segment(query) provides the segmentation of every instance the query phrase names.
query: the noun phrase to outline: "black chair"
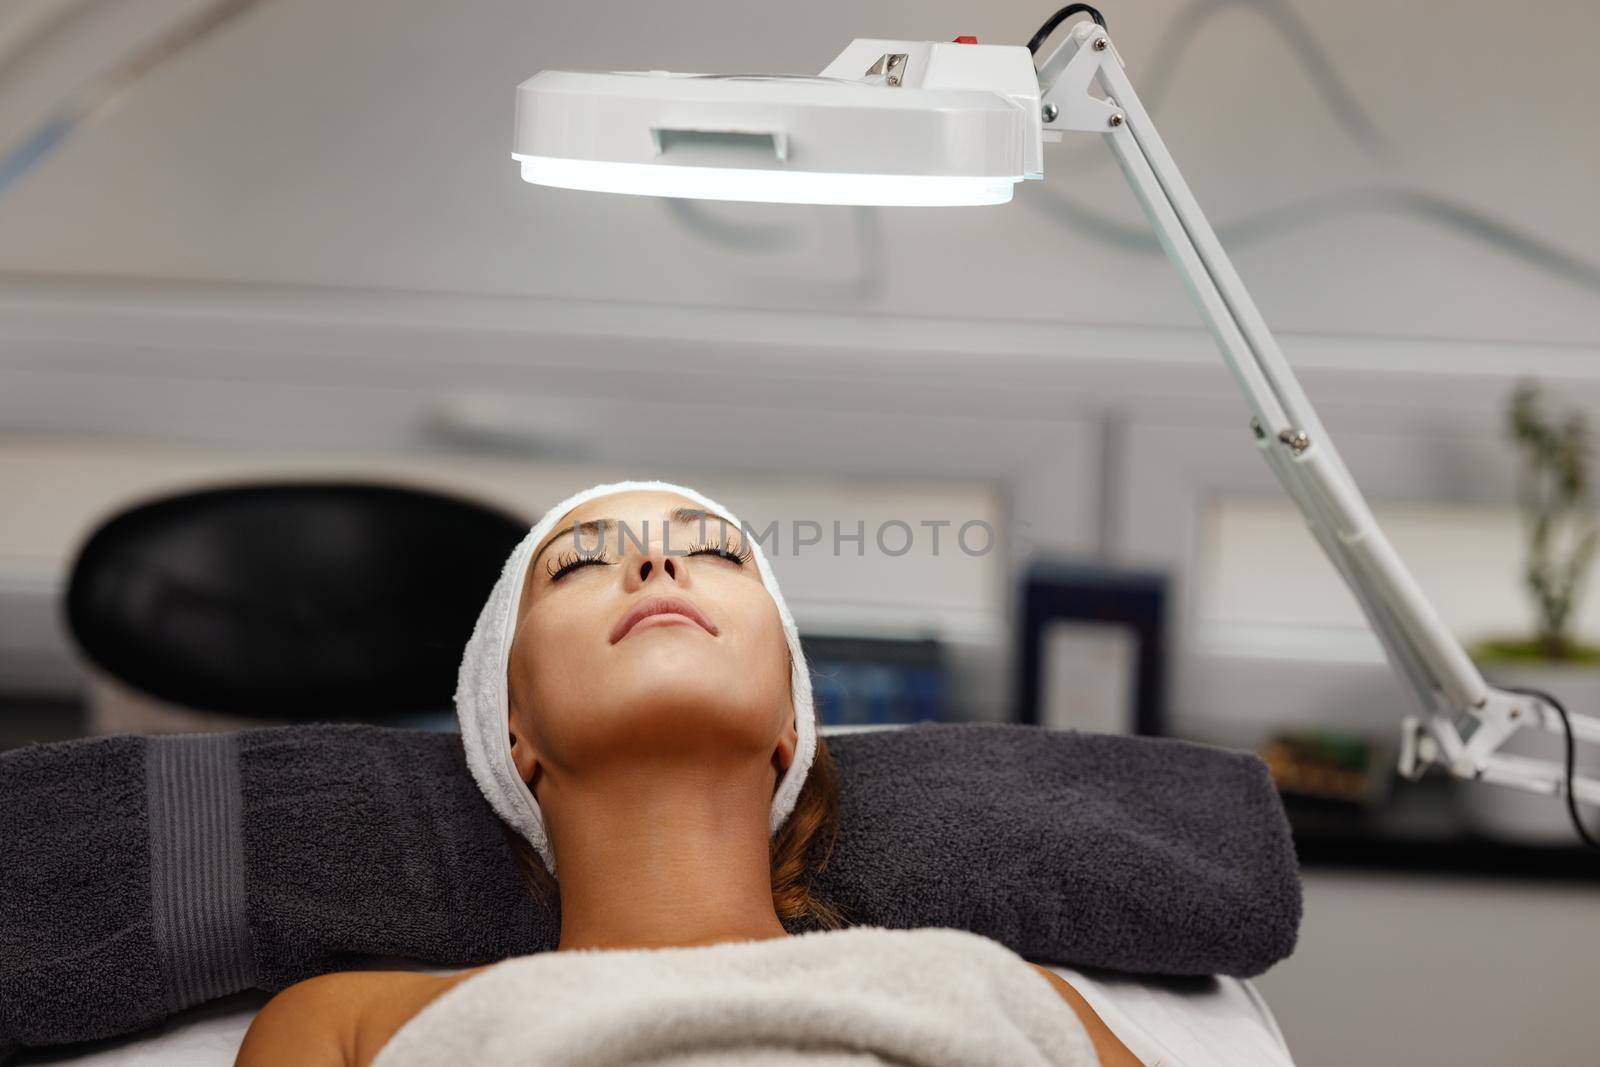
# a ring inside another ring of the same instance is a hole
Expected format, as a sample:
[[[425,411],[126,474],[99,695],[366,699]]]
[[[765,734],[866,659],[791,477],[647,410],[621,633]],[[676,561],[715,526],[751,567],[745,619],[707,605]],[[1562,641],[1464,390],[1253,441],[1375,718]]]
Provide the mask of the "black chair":
[[[478,502],[418,488],[373,483],[267,482],[185,492],[142,503],[105,521],[83,542],[71,571],[66,606],[68,628],[91,664],[123,685],[155,700],[216,715],[275,722],[340,721],[412,725],[451,722],[457,668],[476,619],[508,556],[532,523]]]

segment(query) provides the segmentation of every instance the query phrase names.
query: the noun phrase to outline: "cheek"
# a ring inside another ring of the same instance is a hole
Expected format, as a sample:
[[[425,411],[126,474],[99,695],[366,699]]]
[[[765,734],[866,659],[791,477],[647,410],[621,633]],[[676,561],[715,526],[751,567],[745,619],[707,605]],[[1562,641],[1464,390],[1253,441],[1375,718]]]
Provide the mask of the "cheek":
[[[592,637],[595,624],[591,621],[585,630],[585,620],[573,611],[556,604],[541,604],[528,616],[519,635],[509,670],[517,682],[522,722],[541,748],[549,749],[557,742],[562,724],[571,720],[573,709],[585,706],[593,697],[592,690],[605,675]]]
[[[761,602],[742,611],[737,648],[729,659],[748,685],[748,696],[753,701],[776,699],[782,708],[792,711],[790,699],[790,665],[787,639],[775,605],[764,595]]]

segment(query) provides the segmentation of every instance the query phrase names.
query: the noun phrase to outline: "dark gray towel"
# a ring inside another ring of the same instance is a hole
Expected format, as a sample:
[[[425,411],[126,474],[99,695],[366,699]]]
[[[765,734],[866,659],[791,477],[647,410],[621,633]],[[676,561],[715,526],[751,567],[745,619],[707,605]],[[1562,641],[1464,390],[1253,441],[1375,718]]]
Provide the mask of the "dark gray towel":
[[[0,1046],[68,1043],[134,1032],[191,1005],[250,987],[272,990],[373,957],[406,957],[440,966],[465,967],[555,947],[560,919],[535,904],[517,872],[505,830],[467,772],[458,735],[351,725],[311,725],[174,737],[122,736],[25,747],[0,756]],[[829,735],[826,741],[841,770],[841,828],[836,849],[816,888],[857,924],[954,927],[985,934],[1032,959],[1145,973],[1257,975],[1293,951],[1301,913],[1299,876],[1286,819],[1263,762],[1251,754],[1172,740],[1093,735],[1000,724],[924,724],[900,730]]]

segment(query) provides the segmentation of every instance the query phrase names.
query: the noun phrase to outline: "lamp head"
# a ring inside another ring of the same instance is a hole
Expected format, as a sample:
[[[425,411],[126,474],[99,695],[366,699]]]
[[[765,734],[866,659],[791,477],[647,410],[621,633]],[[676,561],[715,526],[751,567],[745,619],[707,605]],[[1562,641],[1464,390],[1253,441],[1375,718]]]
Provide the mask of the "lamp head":
[[[943,206],[1009,202],[1016,182],[1043,177],[1039,85],[1030,50],[1023,46],[857,39],[817,76],[543,71],[518,86],[514,154],[528,182],[566,188],[688,198],[827,204]]]

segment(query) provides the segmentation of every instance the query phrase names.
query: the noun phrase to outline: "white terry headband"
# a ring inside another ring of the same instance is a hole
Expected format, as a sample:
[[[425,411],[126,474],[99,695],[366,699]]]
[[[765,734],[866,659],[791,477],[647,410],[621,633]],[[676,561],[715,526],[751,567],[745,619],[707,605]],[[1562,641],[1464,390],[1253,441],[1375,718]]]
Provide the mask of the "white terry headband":
[[[791,691],[798,742],[794,756],[775,792],[769,817],[769,835],[776,833],[794,808],[815,753],[816,733],[811,683],[797,628],[757,538],[747,536],[739,517],[693,489],[657,480],[606,483],[578,492],[550,508],[514,549],[480,614],[461,661],[455,700],[469,770],[497,813],[537,849],[547,869],[555,875],[556,863],[540,809],[529,786],[520,777],[511,756],[507,675],[527,562],[543,539],[568,512],[592,498],[628,491],[660,491],[678,494],[738,526],[742,542],[752,550],[762,583],[777,606],[792,658]]]

